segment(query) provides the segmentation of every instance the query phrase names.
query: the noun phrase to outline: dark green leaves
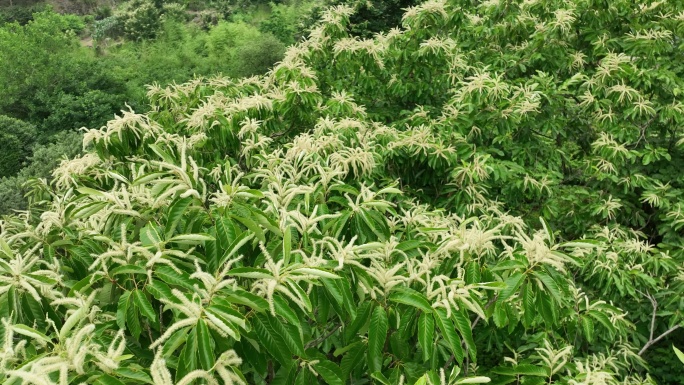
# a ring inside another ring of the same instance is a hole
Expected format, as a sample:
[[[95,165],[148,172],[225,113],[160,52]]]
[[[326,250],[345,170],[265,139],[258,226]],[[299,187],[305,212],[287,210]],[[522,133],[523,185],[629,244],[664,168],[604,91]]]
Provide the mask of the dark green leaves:
[[[131,295],[135,297],[135,303],[140,310],[143,315],[149,320],[153,322],[157,322],[157,317],[155,312],[151,304],[143,292],[139,290],[134,290]]]
[[[433,342],[434,338],[435,324],[434,319],[431,314],[426,313],[422,313],[418,320],[418,341],[422,351],[423,361],[426,361],[430,359],[433,353]]]
[[[381,370],[384,357],[384,347],[388,330],[388,324],[387,315],[384,308],[378,306],[373,309],[368,334],[368,348],[367,352],[368,366],[370,372],[373,373]]]
[[[447,316],[446,310],[442,308],[436,308],[433,314],[434,320],[442,335],[442,337],[448,345],[451,352],[458,363],[462,363],[464,358],[464,354],[460,339],[456,333],[454,324],[452,322]]]
[[[424,312],[431,313],[432,309],[426,297],[422,294],[416,291],[409,288],[403,287],[399,287],[387,298],[391,301],[404,304],[415,307]]]
[[[197,351],[199,359],[200,367],[206,370],[210,370],[214,365],[215,360],[213,348],[213,339],[210,334],[209,329],[204,320],[199,319],[196,328],[196,336],[198,344],[198,351]]]

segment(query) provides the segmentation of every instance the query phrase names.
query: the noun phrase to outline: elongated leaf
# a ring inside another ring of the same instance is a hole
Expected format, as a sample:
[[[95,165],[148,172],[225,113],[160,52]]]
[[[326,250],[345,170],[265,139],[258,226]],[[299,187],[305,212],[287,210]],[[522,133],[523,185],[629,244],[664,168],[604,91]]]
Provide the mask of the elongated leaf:
[[[499,295],[499,301],[504,301],[517,292],[523,280],[524,276],[522,273],[516,273],[509,277],[505,280],[506,286]]]
[[[464,358],[464,353],[461,345],[461,341],[456,332],[452,321],[447,317],[446,310],[442,308],[436,308],[433,314],[435,322],[442,334],[442,336],[447,343],[457,363],[462,363]]]
[[[126,317],[128,305],[128,300],[131,293],[129,292],[124,292],[119,298],[117,309],[116,317],[117,325],[120,329],[126,329]]]
[[[587,341],[592,342],[594,337],[594,324],[592,320],[590,318],[586,317],[582,317],[581,320],[581,325],[584,332],[585,338],[586,336]]]
[[[462,337],[465,342],[470,357],[473,362],[476,362],[476,346],[474,341],[472,332],[470,319],[465,314],[460,311],[452,311],[452,317],[455,321],[455,325]]]
[[[220,267],[233,256],[237,255],[238,250],[255,236],[254,234],[248,232],[244,232],[238,236],[228,247],[225,253],[218,262],[217,266]]]
[[[140,321],[140,312],[135,302],[135,294],[128,295],[128,303],[126,307],[126,324],[128,329],[135,338],[139,339],[142,332],[142,327]]]
[[[153,322],[156,322],[157,318],[156,314],[151,304],[144,294],[144,293],[139,290],[134,290],[132,295],[134,295],[136,305],[137,305],[143,315],[147,318]]]
[[[292,358],[292,353],[283,339],[272,329],[268,320],[264,315],[258,315],[252,318],[252,325],[261,344],[266,348],[266,352],[282,365],[290,365]]]
[[[266,241],[265,235],[263,231],[259,225],[251,219],[235,215],[231,215],[231,218],[235,219],[247,227],[252,234],[260,241],[265,243]]]
[[[193,328],[189,334],[179,357],[179,362],[176,374],[176,382],[180,381],[184,376],[198,368],[197,355],[198,357],[198,348],[197,329]]]
[[[261,268],[241,267],[239,268],[231,269],[228,273],[229,276],[233,276],[247,278],[258,279],[269,278],[273,279],[273,276],[269,270]]]
[[[190,245],[195,245],[202,244],[206,241],[214,241],[215,238],[207,234],[181,234],[183,235],[178,235],[168,240],[167,242],[171,242],[179,244]]]
[[[130,367],[120,367],[113,372],[118,376],[125,378],[131,379],[142,383],[153,384],[152,378],[143,370],[139,367],[134,367],[128,366]]]
[[[107,374],[103,374],[95,380],[95,384],[100,385],[125,385],[125,383],[116,378],[111,376]]]
[[[300,356],[304,356],[304,347],[302,339],[299,333],[294,333],[289,329],[287,328],[278,320],[276,318],[266,314],[265,317],[268,321],[270,325],[272,330],[279,335],[288,347],[288,349],[296,355]]]
[[[562,303],[562,298],[560,290],[557,284],[550,276],[543,272],[536,271],[532,273],[541,282],[552,297],[556,303],[556,307]]]
[[[289,264],[291,254],[292,246],[292,232],[289,227],[287,228],[286,228],[283,234],[283,256],[284,264],[287,265]]]
[[[185,198],[180,198],[173,202],[169,209],[166,224],[165,231],[166,239],[171,238],[176,228],[180,222],[185,212],[194,199],[193,197],[187,197]]]
[[[522,291],[523,316],[522,318],[525,326],[528,327],[532,324],[536,316],[537,312],[534,305],[535,301],[533,286],[527,281],[523,286]]]
[[[16,324],[11,326],[15,333],[27,336],[43,344],[51,342],[51,339],[44,334],[32,328],[22,324]]]
[[[415,307],[422,311],[426,313],[431,313],[433,310],[427,298],[423,294],[409,288],[404,287],[400,288],[396,288],[394,292],[387,298],[391,301],[404,304]]]
[[[422,350],[423,357],[423,361],[427,361],[431,358],[433,351],[433,347],[435,324],[434,319],[431,314],[426,313],[422,313],[418,320],[418,338],[419,344]]]
[[[170,285],[180,286],[189,290],[194,290],[194,285],[197,284],[197,281],[189,277],[188,273],[179,273],[174,270],[170,267],[165,265],[157,267],[154,273],[158,277],[165,282]]]
[[[379,306],[374,308],[372,313],[368,335],[368,366],[371,373],[381,370],[384,353],[384,347],[388,330],[388,324],[387,315],[384,308]]]
[[[354,347],[347,352],[343,357],[340,365],[343,376],[343,380],[345,381],[349,378],[350,374],[363,360],[367,349],[367,345],[363,343],[357,343]]]
[[[204,320],[200,319],[196,326],[196,334],[198,346],[198,354],[200,367],[206,370],[210,370],[214,366],[215,360],[213,345],[209,330]]]
[[[127,274],[140,275],[147,275],[147,270],[141,266],[131,265],[125,265],[112,269],[108,274],[112,277],[119,275]]]
[[[343,375],[341,370],[338,366],[331,362],[327,360],[319,360],[319,362],[314,365],[314,368],[327,384],[332,385],[344,385]]]
[[[681,350],[674,346],[673,345],[673,349],[676,355],[681,362],[684,363],[684,354]]]

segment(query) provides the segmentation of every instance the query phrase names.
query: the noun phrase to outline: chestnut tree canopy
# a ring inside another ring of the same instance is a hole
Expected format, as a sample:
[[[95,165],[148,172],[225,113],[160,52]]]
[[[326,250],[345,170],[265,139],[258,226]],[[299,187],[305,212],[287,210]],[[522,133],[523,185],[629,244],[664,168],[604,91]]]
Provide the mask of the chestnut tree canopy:
[[[283,60],[264,76],[240,79],[208,78],[169,87],[149,86],[149,112],[124,111],[104,127],[85,131],[83,156],[61,162],[51,181],[31,180],[29,210],[4,217],[0,224],[0,368],[5,384],[407,384],[537,384],[602,385],[667,383],[664,374],[679,371],[672,345],[681,334],[684,285],[683,123],[684,3],[678,1],[592,0],[431,0],[406,10],[400,27],[365,39],[349,33],[350,7],[329,8],[307,39],[289,48]]]

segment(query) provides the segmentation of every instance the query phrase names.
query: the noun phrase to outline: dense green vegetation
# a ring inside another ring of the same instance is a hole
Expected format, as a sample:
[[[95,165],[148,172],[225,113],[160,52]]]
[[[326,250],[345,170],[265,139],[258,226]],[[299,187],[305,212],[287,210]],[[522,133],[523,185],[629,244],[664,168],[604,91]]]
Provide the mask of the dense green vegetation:
[[[373,17],[373,2],[356,10],[342,4],[302,19],[311,29],[306,39],[289,48],[271,71],[249,78],[214,76],[178,84],[150,86],[144,96],[102,127],[93,126],[83,136],[84,153],[60,162],[49,180],[28,181],[28,210],[0,220],[0,368],[9,384],[473,384],[477,383],[599,385],[679,384],[684,382],[681,348],[684,302],[683,175],[684,3],[623,0],[431,0],[405,10],[399,28],[387,29],[399,16]],[[242,63],[246,57],[267,65],[244,39],[281,42],[297,34],[286,8],[275,7],[258,29],[247,20],[222,21],[205,31],[167,20],[139,36],[121,28],[129,43],[117,47],[101,39],[102,54],[115,60],[128,51],[179,57],[149,67],[139,63],[140,78],[203,66],[213,72],[221,62]],[[27,117],[29,123],[6,117],[4,140],[17,144],[37,130],[49,131],[49,119]],[[60,149],[54,144],[35,147],[31,164],[50,165],[42,158]],[[77,23],[52,14],[39,14],[61,30],[72,31]],[[175,12],[167,6],[138,11],[142,18]],[[226,68],[228,75],[250,75],[255,65]],[[123,96],[141,92],[135,82],[124,82]],[[29,156],[21,145],[7,164]],[[38,93],[50,85],[33,73]],[[28,98],[6,99],[15,111]],[[67,134],[58,143],[75,140]]]

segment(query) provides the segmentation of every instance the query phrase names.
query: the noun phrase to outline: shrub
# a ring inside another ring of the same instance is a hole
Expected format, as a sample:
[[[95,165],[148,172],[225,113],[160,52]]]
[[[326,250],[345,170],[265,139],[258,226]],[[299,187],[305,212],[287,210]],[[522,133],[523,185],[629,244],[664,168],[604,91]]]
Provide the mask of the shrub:
[[[0,179],[0,215],[8,214],[18,210],[25,210],[28,206],[28,202],[24,196],[28,191],[26,184],[31,178],[41,178],[49,180],[54,169],[63,158],[72,158],[81,152],[82,137],[79,133],[72,131],[64,131],[56,134],[46,142],[34,145],[30,154],[23,163],[23,167],[19,170],[13,170],[11,174]]]
[[[282,60],[285,50],[285,46],[281,41],[271,34],[263,34],[256,39],[251,41],[251,44],[246,45],[242,45],[236,48],[232,65],[229,73],[239,76],[249,76],[266,73],[277,61]]]
[[[28,156],[30,155],[32,147],[37,137],[37,132],[35,126],[25,122],[5,116],[0,115],[0,148],[3,148],[0,152],[0,177],[13,175],[17,173]]]
[[[173,2],[167,3],[161,1],[145,0],[135,0],[128,3],[126,8],[116,16],[122,25],[126,37],[132,40],[147,40],[155,38],[167,20],[181,20],[186,17],[185,13],[181,5]]]

